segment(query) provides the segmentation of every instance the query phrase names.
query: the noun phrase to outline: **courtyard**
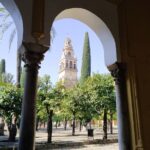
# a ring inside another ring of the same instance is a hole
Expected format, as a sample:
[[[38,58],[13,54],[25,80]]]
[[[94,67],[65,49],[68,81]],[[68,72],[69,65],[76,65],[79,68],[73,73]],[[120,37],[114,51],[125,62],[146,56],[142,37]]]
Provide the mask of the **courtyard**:
[[[47,144],[47,133],[46,129],[43,128],[39,129],[40,130],[36,132],[36,147],[38,150],[43,149],[41,150],[53,149],[62,150],[60,149],[67,150],[71,149],[73,150],[77,149],[90,150],[118,150],[117,135],[117,130],[118,129],[114,128],[114,132],[112,135],[108,133],[108,141],[103,141],[102,139],[103,135],[102,128],[95,128],[94,131],[94,137],[88,137],[87,135],[87,131],[83,129],[81,132],[77,129],[76,128],[75,135],[76,136],[72,136],[71,133],[71,128],[69,128],[66,130],[65,131],[62,127],[58,127],[57,130],[54,126],[52,140],[52,144]],[[9,142],[7,141],[8,137],[8,133],[6,129],[5,131],[5,136],[0,136],[0,149],[9,148],[11,149],[17,147],[18,143],[18,137],[19,135],[17,133],[17,138],[16,142]]]

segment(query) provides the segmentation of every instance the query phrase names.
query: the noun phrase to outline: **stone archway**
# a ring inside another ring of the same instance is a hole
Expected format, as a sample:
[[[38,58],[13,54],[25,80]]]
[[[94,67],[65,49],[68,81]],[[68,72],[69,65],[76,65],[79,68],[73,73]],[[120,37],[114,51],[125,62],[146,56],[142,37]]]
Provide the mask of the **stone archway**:
[[[16,27],[17,35],[17,48],[19,49],[21,47],[23,38],[23,24],[22,17],[19,10],[17,6],[13,0],[0,0],[0,1],[2,4],[4,6],[11,16]]]
[[[109,28],[105,28],[105,30],[109,36],[107,36],[101,32],[102,36],[98,35],[103,42],[103,46],[106,50],[105,57],[105,62],[112,72],[112,74],[116,77],[117,81],[122,81],[120,82],[116,82],[118,91],[118,107],[120,112],[118,112],[121,122],[118,124],[121,126],[120,135],[120,149],[129,150],[130,144],[130,139],[125,133],[129,131],[130,124],[128,122],[128,114],[126,92],[125,81],[126,77],[124,77],[124,72],[119,70],[122,70],[122,64],[117,64],[117,60],[121,61],[119,54],[119,39],[118,16],[118,6],[119,2],[112,3],[107,0],[95,0],[94,2],[85,0],[80,1],[66,0],[58,0],[52,1],[48,0],[42,1],[44,0],[28,0],[22,1],[18,0],[14,0],[21,12],[24,23],[24,34],[23,38],[26,49],[24,53],[24,58],[26,65],[27,69],[26,76],[26,84],[25,89],[23,109],[24,109],[22,114],[23,118],[21,130],[22,130],[20,144],[20,149],[34,149],[34,139],[35,107],[36,87],[37,79],[37,75],[40,61],[43,59],[43,53],[48,49],[47,45],[50,46],[50,38],[49,29],[52,25],[53,21],[59,13],[65,10],[72,8],[83,8],[92,12],[90,15],[95,14],[105,22]],[[13,0],[2,0],[8,4],[6,8],[11,9],[10,7],[15,6]],[[111,47],[105,44],[105,41],[109,41],[111,46]],[[100,25],[104,25],[102,21]],[[32,90],[28,89],[32,86]],[[127,121],[124,116],[127,116]],[[100,24],[99,23],[95,23],[95,25]],[[59,3],[59,7],[57,6]],[[108,32],[110,28],[110,32]],[[99,33],[98,31],[95,33]],[[111,56],[111,58],[108,57]]]
[[[4,9],[4,18],[2,23],[0,24],[4,26],[4,28],[2,28],[2,35],[6,33],[7,34],[3,36],[6,36],[9,40],[9,51],[12,47],[15,51],[11,51],[16,55],[17,55],[21,52],[19,51],[22,46],[23,32],[23,25],[22,18],[20,12],[18,8],[14,2],[13,0],[0,0],[1,7]],[[7,124],[8,129],[9,133],[9,140],[11,141],[15,141],[17,130],[17,123],[15,123],[19,120],[18,118],[20,117],[16,117],[15,111],[14,113],[13,111],[13,116],[11,116],[10,123]],[[13,59],[5,57],[6,62],[8,61],[7,65],[9,65],[14,69],[16,68],[16,64],[14,64],[15,60],[12,64],[11,60]],[[20,66],[20,72],[19,77],[20,79],[21,71],[21,57],[20,60],[20,65],[18,62],[18,57],[17,59],[17,75],[18,73],[18,63]],[[16,43],[15,44],[15,47],[11,45],[12,43]],[[1,39],[5,41],[5,38],[3,38]],[[3,49],[3,51],[8,51],[5,49]],[[10,35],[7,37],[8,33]],[[6,47],[7,49],[7,46],[5,42]],[[14,54],[12,57],[14,58]],[[13,84],[14,80],[13,82],[10,84]],[[15,84],[17,85],[16,82]],[[15,38],[15,42],[14,41]],[[4,80],[3,82],[5,82]],[[8,25],[9,24],[11,25]]]
[[[116,45],[115,40],[112,34],[107,26],[101,19],[91,12],[85,9],[79,8],[70,8],[72,9],[67,9],[63,11],[56,16],[55,20],[57,20],[65,18],[72,18],[80,21],[86,24],[87,25],[94,31],[101,42],[103,46],[104,51],[105,63],[108,66],[116,62],[117,62],[117,58]]]
[[[69,8],[71,9],[66,9],[61,12],[56,16],[55,20],[70,18],[75,19],[84,23],[87,25],[94,31],[101,42],[104,50],[104,53],[105,63],[115,80],[116,88],[116,94],[117,112],[118,116],[119,138],[119,149],[122,149],[127,150],[131,149],[131,138],[129,116],[129,112],[128,105],[126,89],[126,84],[125,79],[126,81],[124,65],[120,63],[118,63],[117,48],[119,45],[114,38],[111,32],[105,23],[97,16],[91,12],[85,9],[79,8]]]

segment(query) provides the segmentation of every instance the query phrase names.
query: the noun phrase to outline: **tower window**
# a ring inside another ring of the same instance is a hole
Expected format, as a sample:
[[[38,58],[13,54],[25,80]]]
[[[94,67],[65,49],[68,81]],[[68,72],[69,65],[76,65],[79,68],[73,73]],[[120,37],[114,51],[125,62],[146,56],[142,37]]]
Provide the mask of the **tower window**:
[[[76,64],[74,64],[74,69],[76,69]]]
[[[68,61],[66,61],[66,68],[68,68]]]
[[[71,56],[71,52],[68,52],[68,56]]]
[[[70,61],[70,68],[72,68],[72,61]]]

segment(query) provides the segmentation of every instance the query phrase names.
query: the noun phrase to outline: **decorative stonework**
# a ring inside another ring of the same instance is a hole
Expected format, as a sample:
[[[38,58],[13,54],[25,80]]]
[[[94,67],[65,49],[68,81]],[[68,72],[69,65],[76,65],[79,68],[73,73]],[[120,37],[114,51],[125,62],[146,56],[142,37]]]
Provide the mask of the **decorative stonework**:
[[[125,69],[124,69],[122,64],[116,63],[112,65],[109,69],[111,73],[111,74],[114,78],[115,83],[118,84],[123,81],[124,73],[125,73]]]
[[[39,65],[44,58],[44,54],[48,49],[48,47],[45,47],[41,45],[33,43],[23,43],[23,44],[25,48],[21,50],[22,59],[25,63],[25,65],[29,66],[34,67],[34,66],[39,68],[40,67]]]
[[[71,43],[71,39],[69,38],[68,37],[65,41],[63,50],[59,66],[59,75],[58,80],[62,82],[66,88],[69,88],[74,86],[77,82],[77,59],[75,58],[73,48]]]

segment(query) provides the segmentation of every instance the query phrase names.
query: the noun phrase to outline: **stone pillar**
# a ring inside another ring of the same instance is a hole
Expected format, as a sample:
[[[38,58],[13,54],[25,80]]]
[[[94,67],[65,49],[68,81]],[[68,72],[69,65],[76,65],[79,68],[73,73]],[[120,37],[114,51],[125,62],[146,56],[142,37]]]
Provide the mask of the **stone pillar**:
[[[125,71],[122,64],[117,64],[119,63],[115,64],[114,64],[111,70],[111,73],[115,80],[116,96],[117,111],[118,119],[118,132],[119,146],[119,150],[131,150],[131,138],[130,127],[129,114],[128,103],[126,89],[126,84]]]
[[[25,77],[24,94],[22,106],[22,112],[20,130],[19,149],[20,150],[34,150],[35,148],[34,144],[35,132],[35,127],[36,101],[37,82],[39,65],[42,60],[43,60],[44,56],[44,52],[46,52],[48,48],[38,44],[30,43],[24,43],[25,48],[23,52],[22,50],[22,58],[25,63],[25,68],[26,70]]]

